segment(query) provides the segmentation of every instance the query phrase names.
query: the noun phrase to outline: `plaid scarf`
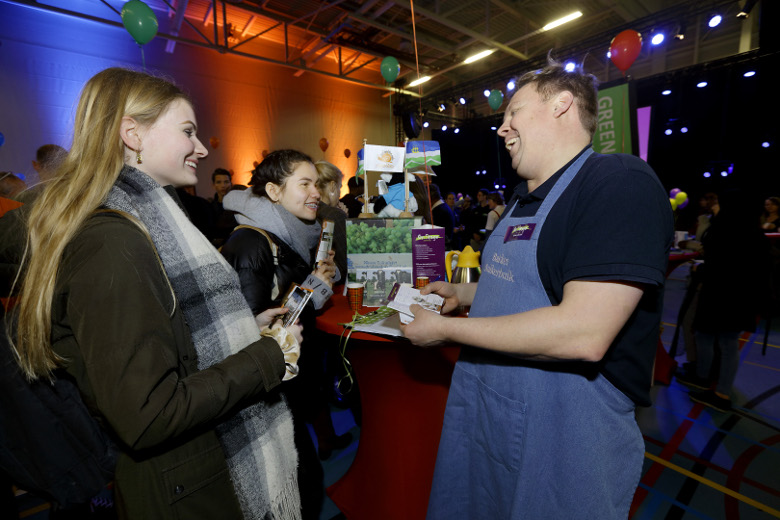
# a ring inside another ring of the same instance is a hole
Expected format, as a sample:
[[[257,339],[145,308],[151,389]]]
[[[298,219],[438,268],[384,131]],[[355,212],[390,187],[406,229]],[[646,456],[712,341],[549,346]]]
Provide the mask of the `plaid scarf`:
[[[142,222],[151,236],[189,327],[198,356],[198,369],[206,369],[261,338],[253,316],[241,292],[237,275],[218,252],[194,226],[172,197],[155,181],[135,168],[125,166],[107,198],[105,207],[130,213]],[[284,399],[259,400],[216,427],[226,458],[235,490],[246,519],[300,519],[300,500],[297,482],[297,452],[294,445],[292,416]]]

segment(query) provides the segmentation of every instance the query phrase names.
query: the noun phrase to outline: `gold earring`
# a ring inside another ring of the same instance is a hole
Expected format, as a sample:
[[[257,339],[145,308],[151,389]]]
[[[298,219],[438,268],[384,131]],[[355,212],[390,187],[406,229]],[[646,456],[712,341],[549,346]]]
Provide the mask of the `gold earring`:
[[[136,153],[136,160],[137,164],[142,164],[142,158],[140,150],[137,150]]]

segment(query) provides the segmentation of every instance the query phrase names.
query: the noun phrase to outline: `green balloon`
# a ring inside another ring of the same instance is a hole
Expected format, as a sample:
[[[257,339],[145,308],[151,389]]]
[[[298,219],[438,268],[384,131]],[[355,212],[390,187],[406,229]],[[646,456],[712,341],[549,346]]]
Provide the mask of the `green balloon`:
[[[131,0],[123,5],[121,16],[124,26],[128,32],[139,45],[146,44],[154,38],[158,30],[158,21],[155,15],[148,5],[140,0]]]
[[[383,77],[388,83],[394,82],[398,75],[400,71],[400,65],[398,61],[395,57],[389,56],[382,59],[380,70]]]
[[[504,98],[503,93],[499,90],[495,89],[490,92],[488,99],[488,103],[490,107],[494,110],[498,110],[502,103]]]

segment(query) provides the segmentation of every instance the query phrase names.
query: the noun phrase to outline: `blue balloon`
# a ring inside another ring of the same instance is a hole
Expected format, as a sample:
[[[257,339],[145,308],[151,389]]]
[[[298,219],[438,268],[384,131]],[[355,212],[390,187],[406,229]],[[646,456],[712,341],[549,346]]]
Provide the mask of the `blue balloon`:
[[[5,140],[4,136],[0,131],[0,147],[4,144],[4,140]]]

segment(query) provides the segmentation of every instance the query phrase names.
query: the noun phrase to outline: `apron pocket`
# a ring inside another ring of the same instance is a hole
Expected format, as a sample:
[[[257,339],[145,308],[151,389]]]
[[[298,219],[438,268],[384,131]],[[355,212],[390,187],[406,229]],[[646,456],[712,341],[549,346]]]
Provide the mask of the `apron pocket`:
[[[474,448],[479,451],[478,457],[484,456],[489,465],[497,464],[510,473],[518,472],[521,466],[525,433],[526,411],[527,403],[506,397],[500,394],[473,375],[468,376],[473,379],[473,399],[475,403],[476,414],[472,426],[474,433]]]

